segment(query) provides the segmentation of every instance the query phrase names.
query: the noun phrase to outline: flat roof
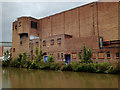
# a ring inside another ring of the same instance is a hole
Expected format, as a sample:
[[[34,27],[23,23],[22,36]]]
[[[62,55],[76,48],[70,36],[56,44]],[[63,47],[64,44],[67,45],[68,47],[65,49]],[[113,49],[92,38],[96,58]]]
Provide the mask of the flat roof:
[[[0,42],[0,46],[5,47],[12,47],[12,42]]]

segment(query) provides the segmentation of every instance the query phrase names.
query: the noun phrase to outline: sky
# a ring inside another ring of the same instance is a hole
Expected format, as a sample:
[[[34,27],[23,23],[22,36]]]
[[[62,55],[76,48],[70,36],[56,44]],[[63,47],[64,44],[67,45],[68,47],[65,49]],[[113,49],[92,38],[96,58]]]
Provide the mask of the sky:
[[[46,1],[42,2],[24,2],[21,0],[18,1],[20,2],[0,2],[0,29],[1,27],[0,32],[0,42],[12,42],[12,23],[16,20],[17,20],[18,17],[25,16],[30,16],[38,19],[48,16],[61,12],[67,10],[80,6],[86,3],[94,1],[95,0],[86,0],[86,2],[83,2],[84,1],[80,2],[77,2],[77,0],[70,0],[70,2],[59,2],[54,0],[51,2]]]

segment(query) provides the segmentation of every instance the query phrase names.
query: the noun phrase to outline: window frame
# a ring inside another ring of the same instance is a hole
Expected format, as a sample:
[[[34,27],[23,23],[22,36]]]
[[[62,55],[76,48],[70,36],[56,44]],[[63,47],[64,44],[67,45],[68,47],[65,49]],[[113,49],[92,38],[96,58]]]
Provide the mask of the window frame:
[[[110,58],[111,57],[110,52],[111,51],[107,51],[107,58]]]
[[[57,41],[58,44],[61,44],[61,38],[58,38]]]
[[[38,23],[37,22],[31,21],[31,28],[34,29],[38,29]]]
[[[116,53],[116,58],[119,58],[120,57],[120,53]]]
[[[51,39],[51,45],[54,45],[54,39]]]
[[[43,46],[46,46],[46,40],[43,40]]]
[[[57,53],[57,56],[59,60],[60,58],[60,53]]]

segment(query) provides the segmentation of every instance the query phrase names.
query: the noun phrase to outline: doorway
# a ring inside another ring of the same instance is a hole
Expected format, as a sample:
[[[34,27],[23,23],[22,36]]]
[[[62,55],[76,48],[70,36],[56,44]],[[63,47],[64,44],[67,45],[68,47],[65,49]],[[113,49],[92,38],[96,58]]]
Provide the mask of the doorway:
[[[66,62],[67,63],[71,62],[70,54],[65,54],[65,58]]]

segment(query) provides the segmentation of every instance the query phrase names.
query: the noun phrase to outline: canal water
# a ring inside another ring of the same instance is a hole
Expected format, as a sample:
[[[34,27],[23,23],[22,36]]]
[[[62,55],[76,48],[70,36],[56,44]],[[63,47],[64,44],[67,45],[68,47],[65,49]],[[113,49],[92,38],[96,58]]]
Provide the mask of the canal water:
[[[118,88],[118,75],[108,74],[102,74],[90,73],[78,72],[56,71],[50,71],[36,70],[30,69],[16,68],[2,68],[2,88]]]

